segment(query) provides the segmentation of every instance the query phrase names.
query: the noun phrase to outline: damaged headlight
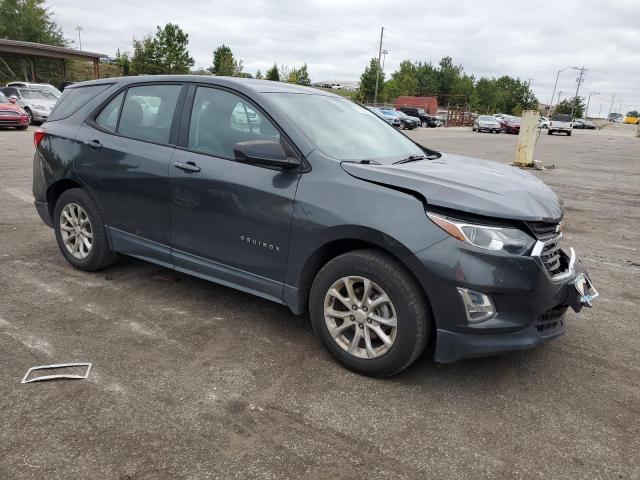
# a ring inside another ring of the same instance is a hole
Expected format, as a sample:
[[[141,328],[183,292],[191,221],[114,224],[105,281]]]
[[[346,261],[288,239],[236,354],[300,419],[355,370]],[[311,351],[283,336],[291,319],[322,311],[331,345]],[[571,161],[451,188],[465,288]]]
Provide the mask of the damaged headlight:
[[[480,248],[496,251],[502,251],[516,255],[524,255],[528,253],[535,243],[535,239],[519,229],[508,227],[499,227],[475,224],[430,212],[427,212],[427,216],[437,225],[452,236],[460,240]]]

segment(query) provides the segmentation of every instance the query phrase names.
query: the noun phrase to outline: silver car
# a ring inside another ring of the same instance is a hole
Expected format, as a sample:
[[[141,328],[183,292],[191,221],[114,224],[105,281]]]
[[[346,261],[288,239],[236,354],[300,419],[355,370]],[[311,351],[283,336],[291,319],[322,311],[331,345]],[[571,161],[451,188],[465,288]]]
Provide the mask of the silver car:
[[[46,122],[49,115],[58,100],[56,96],[46,91],[42,90],[14,87],[6,87],[1,90],[7,98],[14,98],[19,106],[26,111],[29,116],[29,123],[35,122],[40,123]]]
[[[62,92],[54,86],[47,83],[33,83],[17,81],[6,83],[6,87],[14,87],[32,89],[43,90],[53,94],[57,98],[61,98]]]
[[[499,121],[494,116],[481,115],[474,121],[472,129],[479,132],[486,131],[496,133],[500,133],[501,129],[501,125]]]

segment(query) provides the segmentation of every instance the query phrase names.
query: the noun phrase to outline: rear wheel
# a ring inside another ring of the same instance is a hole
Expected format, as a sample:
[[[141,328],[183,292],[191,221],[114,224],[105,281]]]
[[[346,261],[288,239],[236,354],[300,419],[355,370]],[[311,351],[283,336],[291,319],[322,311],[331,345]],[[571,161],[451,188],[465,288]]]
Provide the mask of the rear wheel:
[[[427,121],[422,121],[421,124],[421,126],[425,128],[429,126]]]
[[[421,290],[414,279],[401,264],[387,254],[373,250],[358,250],[341,255],[327,263],[316,276],[311,291],[309,304],[312,324],[315,332],[332,355],[347,368],[366,375],[377,376],[388,376],[398,373],[415,361],[425,348],[431,327],[431,315]]]
[[[105,230],[103,218],[97,206],[88,194],[83,189],[76,188],[64,191],[55,204],[54,217],[54,228],[59,247],[61,251],[69,263],[80,270],[93,271],[102,269],[113,263],[114,255],[110,248]]]

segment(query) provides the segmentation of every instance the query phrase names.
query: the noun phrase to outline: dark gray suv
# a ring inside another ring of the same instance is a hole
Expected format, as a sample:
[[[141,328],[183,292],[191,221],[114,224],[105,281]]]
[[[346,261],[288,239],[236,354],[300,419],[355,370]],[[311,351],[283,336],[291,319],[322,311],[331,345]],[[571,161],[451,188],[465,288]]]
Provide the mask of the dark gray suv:
[[[309,311],[314,330],[329,351],[347,367],[367,375],[390,376],[411,364],[431,342],[437,362],[444,362],[529,348],[563,334],[566,308],[579,309],[597,295],[573,250],[560,248],[562,208],[555,194],[534,176],[506,165],[435,152],[419,145],[359,105],[324,91],[267,81],[197,76],[153,76],[110,79],[80,83],[67,88],[45,125],[34,134],[33,188],[36,208],[45,223],[53,227],[61,252],[74,267],[91,272],[111,265],[117,251],[285,304],[297,315]]]

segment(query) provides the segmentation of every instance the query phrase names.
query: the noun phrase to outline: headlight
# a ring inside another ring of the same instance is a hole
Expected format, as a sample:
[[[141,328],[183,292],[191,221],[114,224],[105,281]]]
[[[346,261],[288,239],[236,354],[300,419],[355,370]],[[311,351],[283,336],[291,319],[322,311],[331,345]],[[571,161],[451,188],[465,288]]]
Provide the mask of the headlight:
[[[455,219],[438,214],[427,212],[428,217],[437,225],[452,236],[460,240],[480,248],[496,251],[501,251],[516,255],[524,255],[534,246],[535,240],[530,236],[524,232],[518,229],[509,227],[498,227],[475,224]]]
[[[35,105],[34,104],[33,109],[38,110],[45,110],[46,108],[44,106],[40,105]]]

